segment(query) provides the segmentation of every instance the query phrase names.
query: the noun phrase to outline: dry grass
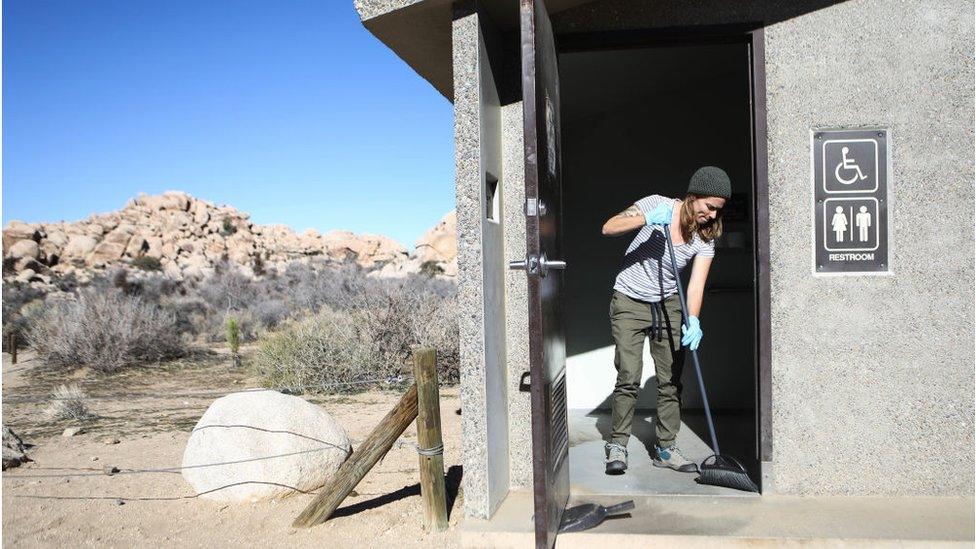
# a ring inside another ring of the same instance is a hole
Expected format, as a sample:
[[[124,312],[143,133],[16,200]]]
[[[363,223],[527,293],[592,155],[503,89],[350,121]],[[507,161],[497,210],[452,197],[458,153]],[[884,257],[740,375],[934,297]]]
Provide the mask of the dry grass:
[[[84,365],[99,372],[115,372],[126,366],[182,356],[187,350],[176,329],[176,318],[157,305],[115,289],[92,288],[80,291],[76,299],[60,301],[47,308],[43,314],[31,319],[27,334],[29,344],[48,365],[58,368],[72,368]]]
[[[85,366],[98,373],[116,373],[131,367],[184,356],[194,349],[228,341],[226,319],[235,318],[234,342],[240,345],[259,340],[261,348],[256,365],[269,384],[276,387],[301,387],[382,378],[410,369],[405,365],[416,345],[436,348],[442,382],[458,382],[458,332],[454,283],[417,274],[398,279],[377,279],[354,263],[295,262],[282,273],[253,278],[231,265],[221,265],[212,277],[175,282],[156,272],[112,271],[82,288],[50,295],[42,300],[24,293],[4,297],[5,313],[15,313],[26,328],[27,342],[56,372]],[[30,297],[43,306],[32,308],[23,305]]]
[[[357,318],[350,313],[325,309],[313,316],[288,323],[262,340],[252,364],[268,385],[278,389],[286,389],[290,392],[302,392],[307,388],[326,390],[331,386],[369,379],[373,377],[386,377],[391,371],[376,371],[369,348],[369,342],[357,327]]]
[[[413,349],[419,346],[437,349],[439,373],[442,382],[453,383],[458,380],[458,333],[453,294],[440,295],[421,279],[399,280],[369,281],[358,292],[347,297],[345,309],[335,309],[323,305],[318,312],[304,319],[288,323],[261,340],[259,351],[251,364],[271,387],[292,389],[312,388],[324,392],[344,392],[342,385],[373,379],[382,379],[410,371],[409,362]],[[360,386],[347,389],[360,390]]]
[[[94,418],[94,414],[90,412],[85,401],[86,395],[76,383],[71,385],[60,385],[52,394],[52,402],[44,411],[44,415],[49,421],[72,420],[86,420]]]

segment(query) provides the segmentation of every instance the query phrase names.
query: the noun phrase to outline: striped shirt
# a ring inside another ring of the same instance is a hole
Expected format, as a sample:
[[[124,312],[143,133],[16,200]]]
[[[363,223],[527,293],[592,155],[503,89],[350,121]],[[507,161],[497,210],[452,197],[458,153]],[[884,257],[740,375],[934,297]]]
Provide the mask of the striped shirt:
[[[645,225],[639,231],[627,249],[613,288],[634,299],[650,302],[658,302],[676,293],[675,275],[667,248],[662,226]],[[673,246],[679,273],[694,256],[699,254],[705,257],[714,257],[714,241],[705,243],[695,231],[691,242]],[[673,207],[678,207],[674,199],[658,195],[650,195],[639,200],[634,204],[645,214],[650,212],[661,203],[670,203]]]

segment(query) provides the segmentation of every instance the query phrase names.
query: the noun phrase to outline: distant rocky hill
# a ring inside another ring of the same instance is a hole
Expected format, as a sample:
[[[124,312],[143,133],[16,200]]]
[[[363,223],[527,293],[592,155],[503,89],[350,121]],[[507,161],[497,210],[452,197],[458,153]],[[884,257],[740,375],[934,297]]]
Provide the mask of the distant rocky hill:
[[[402,276],[425,269],[449,277],[456,276],[456,220],[454,212],[449,213],[416,242],[416,250],[412,255],[400,244],[382,235],[356,234],[346,231],[332,231],[322,235],[310,229],[298,234],[285,225],[259,225],[251,222],[249,214],[230,206],[216,205],[183,192],[171,191],[155,196],[141,195],[131,200],[119,211],[91,216],[82,221],[50,223],[9,222],[2,232],[3,262],[3,279],[42,285],[51,283],[53,278],[72,274],[82,283],[98,272],[121,265],[162,270],[167,276],[177,279],[208,276],[222,260],[235,264],[254,276],[282,270],[292,261],[354,261],[376,276]]]

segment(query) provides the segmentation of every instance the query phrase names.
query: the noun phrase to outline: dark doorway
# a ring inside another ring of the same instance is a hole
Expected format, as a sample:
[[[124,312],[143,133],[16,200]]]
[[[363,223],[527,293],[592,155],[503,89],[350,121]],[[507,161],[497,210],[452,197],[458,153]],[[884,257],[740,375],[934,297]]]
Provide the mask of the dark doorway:
[[[725,235],[716,243],[716,255],[707,283],[701,319],[705,336],[700,351],[704,376],[723,452],[739,458],[758,481],[759,471],[757,394],[758,390],[755,195],[753,160],[753,120],[749,40],[744,39],[704,43],[675,44],[565,52],[560,55],[562,145],[564,257],[569,266],[564,279],[568,403],[570,409],[571,483],[582,490],[609,493],[725,493],[695,484],[694,475],[650,468],[648,453],[655,441],[653,428],[656,384],[653,363],[645,353],[644,378],[629,449],[631,468],[624,477],[604,477],[602,444],[610,428],[609,398],[615,376],[608,312],[612,286],[625,250],[636,233],[610,239],[601,235],[603,221],[646,196],[654,194],[683,198],[691,174],[702,165],[721,166],[732,178],[733,195],[725,210]],[[682,433],[678,441],[692,460],[706,457],[709,441],[700,399],[689,357],[683,375]]]

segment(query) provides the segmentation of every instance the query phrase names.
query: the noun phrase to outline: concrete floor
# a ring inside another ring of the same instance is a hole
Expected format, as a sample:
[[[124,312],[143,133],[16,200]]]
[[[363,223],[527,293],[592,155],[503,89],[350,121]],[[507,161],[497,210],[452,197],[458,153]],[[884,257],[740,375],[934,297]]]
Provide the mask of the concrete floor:
[[[634,496],[636,507],[629,515],[610,520],[588,531],[560,535],[556,541],[559,548],[613,547],[619,549],[651,547],[780,547],[785,545],[813,547],[974,547],[974,501],[972,497],[962,498],[801,497],[791,496],[737,497],[713,496]],[[510,493],[490,521],[466,518],[461,525],[461,545],[467,547],[532,547],[534,539],[532,517],[532,492],[519,491]],[[618,496],[574,495],[570,499],[569,506],[585,503],[614,504],[622,499]]]
[[[725,488],[695,483],[696,473],[684,473],[652,466],[650,454],[656,441],[654,430],[654,412],[638,411],[635,415],[631,440],[628,446],[629,467],[625,474],[616,476],[605,475],[604,455],[604,442],[609,431],[610,419],[609,411],[588,412],[579,410],[569,410],[570,447],[569,456],[571,491],[574,495],[716,495],[754,497],[758,495]],[[699,463],[712,453],[708,444],[684,424],[678,434],[677,443],[687,458]],[[728,419],[723,418],[725,425],[729,424]]]
[[[590,502],[609,505],[632,499],[637,507],[629,513],[585,532],[562,534],[557,538],[557,548],[613,547],[617,549],[655,547],[777,547],[788,546],[819,547],[974,547],[974,498],[904,497],[806,497],[753,494],[695,483],[695,475],[651,466],[649,451],[654,442],[653,413],[637,412],[629,450],[630,467],[624,476],[607,476],[604,472],[603,444],[609,428],[609,414],[570,411],[570,471],[571,493],[569,507]],[[534,545],[532,492],[528,491],[511,491],[490,520],[465,518],[460,526],[461,544],[466,547],[530,547]],[[753,443],[747,440],[754,429],[747,417],[724,416],[719,436],[723,451],[743,458]],[[699,462],[711,453],[709,446],[695,432],[706,433],[702,418],[692,413],[683,418],[695,428],[681,428],[677,442],[689,459]]]

